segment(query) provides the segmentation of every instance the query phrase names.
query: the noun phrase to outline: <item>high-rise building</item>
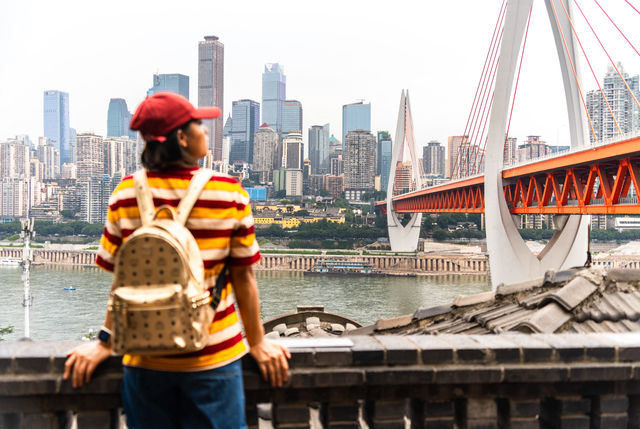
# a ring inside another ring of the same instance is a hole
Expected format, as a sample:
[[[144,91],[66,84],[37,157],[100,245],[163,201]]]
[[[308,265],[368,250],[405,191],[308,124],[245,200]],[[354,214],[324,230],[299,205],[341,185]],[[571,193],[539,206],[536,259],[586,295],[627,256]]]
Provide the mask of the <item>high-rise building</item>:
[[[286,100],[283,102],[282,113],[282,128],[281,132],[283,136],[287,134],[291,131],[297,130],[300,131],[303,129],[303,114],[302,107],[300,102],[296,100]]]
[[[88,181],[93,177],[100,177],[104,174],[105,166],[104,157],[105,159],[105,151],[102,137],[91,133],[82,133],[77,135],[77,151],[78,155],[77,170],[77,177],[78,181]]]
[[[330,169],[329,156],[329,149],[330,127],[328,123],[324,125],[315,125],[309,128],[308,140],[309,148],[308,148],[311,165],[311,174],[328,174]]]
[[[0,179],[0,216],[5,217],[21,218],[26,215],[28,198],[27,199],[28,189],[28,181],[23,178],[11,178],[5,177]]]
[[[603,94],[598,90],[588,91],[586,99],[587,108],[593,129],[590,133],[590,143],[619,136],[620,132],[623,134],[640,130],[640,108],[635,101],[640,99],[640,77],[636,75],[631,77],[625,72],[623,67],[619,62],[617,66],[620,76],[613,66],[609,67],[603,80],[602,89]]]
[[[364,130],[352,130],[347,133],[344,144],[344,154],[345,198],[349,200],[357,201],[361,199],[361,194],[374,190],[374,179],[376,171],[375,155],[376,145],[376,139],[370,131]]]
[[[513,137],[507,137],[504,148],[503,155],[503,165],[507,166],[515,164],[518,160],[517,151],[517,138]]]
[[[108,111],[107,132],[107,136],[114,137],[130,136],[135,136],[135,131],[129,129],[132,114],[129,112],[126,101],[121,98],[112,98],[110,101]]]
[[[378,131],[377,136],[376,172],[376,174],[380,175],[380,185],[381,189],[386,191],[390,173],[392,154],[392,140],[390,134],[386,131]]]
[[[60,173],[60,162],[59,153],[55,148],[53,142],[44,137],[40,137],[37,152],[37,158],[43,165],[43,179],[54,179],[58,177]]]
[[[445,150],[441,143],[436,141],[430,141],[423,148],[423,172],[427,175],[433,175],[441,177],[444,177],[445,169]]]
[[[253,164],[254,143],[255,134],[259,126],[260,108],[260,104],[253,100],[244,99],[242,100],[233,101],[232,106],[232,136],[229,160],[230,163],[239,162],[244,162],[249,164]]]
[[[188,99],[189,99],[189,77],[185,75],[175,73],[173,74],[154,74],[153,79],[153,85],[147,92],[148,96],[160,91],[170,91],[181,95]]]
[[[69,95],[65,92],[54,90],[48,90],[44,92],[44,137],[54,142],[55,147],[60,153],[61,159],[61,163],[68,163],[72,162],[72,158],[69,135],[69,130],[70,126],[69,119]]]
[[[198,51],[199,55],[198,72],[198,104],[200,107],[207,106],[216,106],[223,110],[224,100],[223,96],[224,76],[224,46],[219,40],[218,36],[205,36],[205,40],[199,42]],[[212,119],[206,119],[202,122],[208,127],[209,131],[210,145],[214,161],[218,161],[222,159],[222,147],[223,115],[221,114],[218,118]]]
[[[0,142],[0,178],[9,178],[24,179],[29,177],[30,169],[30,147],[24,144],[15,139],[12,139],[5,142]]]
[[[75,128],[70,128],[69,131],[70,146],[71,152],[71,163],[75,164],[77,161],[77,132]],[[62,165],[61,161],[59,165]]]
[[[287,136],[283,138],[283,151],[282,166],[288,169],[293,169],[302,170],[304,155],[304,149],[301,131],[291,131]]]
[[[526,161],[539,158],[548,154],[551,153],[550,148],[544,141],[540,140],[540,136],[527,136],[527,142],[519,147],[517,151],[518,157],[519,162]]]
[[[111,176],[118,174],[122,175],[131,174],[136,171],[136,150],[137,148],[136,141],[125,137],[108,137],[103,140],[104,154],[104,174]]]
[[[467,145],[469,137],[465,135],[466,136],[449,136],[447,144],[447,159],[446,166],[445,177],[451,179],[455,169],[459,171],[460,155],[460,149],[463,144]],[[456,176],[460,177],[459,172],[456,172]]]
[[[286,78],[283,67],[277,63],[269,63],[265,65],[262,77],[262,122],[267,124],[275,131],[279,134],[282,133],[282,124],[283,106],[286,96]]]
[[[351,104],[343,105],[342,118],[342,134],[343,150],[346,145],[345,141],[347,133],[354,130],[360,130],[371,131],[371,103],[364,104],[362,100],[360,102]]]
[[[263,184],[272,181],[272,176],[274,156],[277,148],[278,140],[278,134],[265,123],[255,132],[253,159],[253,171],[258,174],[258,181]]]

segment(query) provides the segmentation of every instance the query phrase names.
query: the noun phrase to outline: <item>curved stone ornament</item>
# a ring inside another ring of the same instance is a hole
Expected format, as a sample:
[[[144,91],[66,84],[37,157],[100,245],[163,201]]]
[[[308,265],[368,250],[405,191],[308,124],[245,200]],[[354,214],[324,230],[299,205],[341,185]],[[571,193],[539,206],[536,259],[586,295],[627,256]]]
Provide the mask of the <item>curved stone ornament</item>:
[[[412,165],[412,172],[416,185],[416,189],[421,189],[422,185],[419,171],[418,158],[416,155],[415,142],[412,117],[410,107],[408,91],[402,90],[395,140],[393,142],[391,168],[387,189],[387,219],[390,244],[392,251],[401,252],[412,252],[416,251],[419,237],[422,217],[422,213],[413,213],[407,225],[403,226],[393,209],[392,197],[396,173],[396,166],[405,143],[406,142],[409,152]]]
[[[492,284],[494,288],[501,283],[510,284],[543,277],[546,270],[582,266],[587,261],[589,216],[574,215],[557,217],[558,229],[543,251],[537,256],[532,254],[517,230],[504,197],[502,180],[503,158],[506,125],[516,67],[525,28],[532,0],[513,0],[508,3],[497,75],[493,106],[491,112],[485,158],[485,205],[486,231]],[[579,90],[573,75],[571,61],[577,70],[576,44],[569,21],[562,11],[561,1],[571,16],[571,7],[567,0],[545,0],[558,53],[566,97],[572,147],[583,146],[588,138],[587,124],[581,106]],[[555,22],[554,6],[560,25]],[[562,34],[567,43],[566,51],[562,38]]]

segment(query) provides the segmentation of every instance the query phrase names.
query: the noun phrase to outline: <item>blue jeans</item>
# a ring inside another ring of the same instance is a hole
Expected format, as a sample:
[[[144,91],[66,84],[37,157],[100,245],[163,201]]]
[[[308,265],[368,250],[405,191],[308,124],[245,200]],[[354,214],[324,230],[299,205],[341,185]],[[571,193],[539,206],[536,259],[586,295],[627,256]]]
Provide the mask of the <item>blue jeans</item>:
[[[245,418],[241,360],[237,360],[229,365],[211,370],[194,372],[177,372],[159,371],[125,366],[122,387],[122,399],[127,421],[127,425],[130,429],[163,428],[207,428],[216,429],[227,428],[231,429],[246,428]]]

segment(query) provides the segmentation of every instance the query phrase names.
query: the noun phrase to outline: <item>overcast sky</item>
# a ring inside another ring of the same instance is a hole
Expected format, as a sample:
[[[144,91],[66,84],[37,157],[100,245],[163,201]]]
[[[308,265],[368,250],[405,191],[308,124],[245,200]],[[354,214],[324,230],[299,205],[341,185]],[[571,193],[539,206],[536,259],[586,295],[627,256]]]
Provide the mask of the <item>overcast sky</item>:
[[[0,2],[0,139],[26,133],[35,139],[42,134],[43,90],[56,89],[70,93],[70,123],[79,132],[91,131],[105,135],[109,98],[125,98],[132,112],[144,97],[155,73],[181,73],[190,76],[190,100],[197,104],[197,43],[206,35],[217,35],[225,46],[225,73],[224,116],[229,114],[232,100],[247,98],[261,102],[261,75],[265,63],[277,62],[284,66],[287,82],[287,98],[303,102],[305,142],[308,126],[330,123],[332,133],[341,138],[341,105],[363,99],[372,105],[372,131],[387,130],[394,134],[401,89],[410,91],[417,145],[421,146],[434,139],[445,143],[447,136],[463,133],[502,0],[394,1],[215,1],[54,1],[24,0]],[[543,1],[535,0],[531,30],[510,134],[522,140],[528,135],[539,135],[550,144],[568,144],[566,111],[557,58]],[[640,73],[640,59],[589,0],[579,0],[603,39],[616,41],[607,43],[614,60],[622,62],[629,75]],[[640,50],[640,16],[622,0],[600,1],[630,39]],[[608,60],[586,31],[581,19],[576,21],[599,79],[605,74]],[[584,88],[597,89],[589,70],[583,72]],[[629,1],[640,9],[640,0]]]

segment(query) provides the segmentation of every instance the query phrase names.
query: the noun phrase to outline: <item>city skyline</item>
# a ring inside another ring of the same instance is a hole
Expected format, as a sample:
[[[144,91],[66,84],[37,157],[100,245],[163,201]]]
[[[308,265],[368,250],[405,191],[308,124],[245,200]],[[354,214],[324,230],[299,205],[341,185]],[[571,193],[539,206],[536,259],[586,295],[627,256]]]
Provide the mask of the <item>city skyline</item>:
[[[433,139],[444,142],[448,136],[462,134],[501,1],[481,2],[462,1],[429,6],[429,13],[419,11],[416,5],[405,3],[391,9],[378,2],[341,5],[341,14],[332,14],[329,7],[319,10],[319,19],[305,20],[302,5],[283,1],[279,16],[261,3],[250,3],[241,8],[233,5],[216,5],[216,18],[211,20],[206,13],[186,15],[161,2],[151,14],[145,5],[122,3],[131,24],[123,34],[105,31],[108,37],[77,37],[78,32],[96,34],[118,23],[121,18],[119,2],[93,8],[80,4],[75,14],[66,14],[53,5],[36,1],[0,5],[0,36],[16,43],[0,45],[0,57],[13,67],[2,68],[0,79],[15,83],[0,88],[0,139],[26,133],[35,141],[42,133],[42,90],[55,89],[70,93],[70,124],[80,133],[92,131],[100,135],[106,135],[106,114],[110,98],[124,98],[132,111],[142,99],[154,73],[180,73],[191,77],[190,99],[197,98],[197,43],[204,35],[216,34],[225,45],[225,112],[230,112],[232,101],[242,99],[261,100],[261,74],[265,63],[282,63],[288,76],[287,91],[304,105],[306,127],[329,122],[333,134],[341,128],[341,106],[364,99],[372,105],[372,131],[387,130],[393,133],[398,96],[404,87],[412,94],[417,143],[421,147]],[[528,135],[541,135],[552,145],[565,144],[567,129],[561,82],[545,10],[541,2],[536,3],[525,64],[532,65],[534,71],[522,77],[517,104],[510,134],[521,140]],[[618,51],[611,52],[631,76],[640,71],[640,59],[620,42]],[[631,40],[639,40],[637,28],[627,15],[619,22]],[[607,69],[607,59],[592,59],[596,75],[601,80]],[[348,23],[358,19],[364,9],[371,20],[367,26],[350,29]],[[582,72],[585,89],[597,88],[589,72]],[[541,101],[531,96],[542,87],[553,94],[553,100],[543,95]],[[606,21],[596,21],[601,37],[606,40]],[[140,49],[131,40],[155,40]],[[288,25],[273,25],[266,17],[274,17]],[[54,29],[44,23],[58,19],[62,24]],[[189,17],[189,25],[170,24]],[[47,73],[41,73],[42,64],[46,64]],[[606,5],[615,13],[617,5]]]

